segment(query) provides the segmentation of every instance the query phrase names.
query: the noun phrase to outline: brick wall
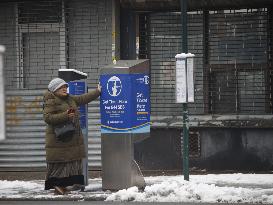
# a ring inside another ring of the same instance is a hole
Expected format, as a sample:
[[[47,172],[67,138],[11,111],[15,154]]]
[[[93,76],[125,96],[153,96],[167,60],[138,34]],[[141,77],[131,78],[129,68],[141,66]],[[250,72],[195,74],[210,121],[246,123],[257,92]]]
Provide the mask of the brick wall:
[[[48,83],[52,78],[57,77],[59,68],[70,68],[79,70],[88,74],[88,79],[89,87],[95,87],[98,81],[98,74],[100,66],[106,65],[111,62],[112,36],[111,34],[112,30],[112,1],[105,0],[101,1],[95,0],[92,1],[84,0],[61,1],[63,9],[59,10],[58,17],[62,21],[56,22],[50,21],[42,15],[38,15],[40,10],[47,9],[51,2],[56,3],[60,0],[50,0],[45,2],[36,2],[35,8],[29,8],[32,6],[26,6],[26,1],[20,1],[13,3],[0,3],[0,44],[6,45],[7,51],[5,57],[5,63],[6,89],[18,89],[18,85],[21,81],[20,89],[46,89]],[[20,8],[18,13],[17,5],[24,8],[27,15],[20,17]],[[25,18],[30,13],[34,13],[30,18],[32,22],[21,21],[20,18]],[[22,23],[16,23],[17,18]],[[17,60],[22,63],[17,66]]]
[[[111,36],[112,28],[111,14],[112,8],[111,1],[105,0],[101,1],[89,0],[82,0],[80,1],[72,1],[68,5],[69,10],[68,13],[67,20],[69,51],[69,58],[68,62],[69,64],[69,68],[76,69],[88,73],[88,82],[94,87],[98,82],[99,67],[111,63],[112,35]]]

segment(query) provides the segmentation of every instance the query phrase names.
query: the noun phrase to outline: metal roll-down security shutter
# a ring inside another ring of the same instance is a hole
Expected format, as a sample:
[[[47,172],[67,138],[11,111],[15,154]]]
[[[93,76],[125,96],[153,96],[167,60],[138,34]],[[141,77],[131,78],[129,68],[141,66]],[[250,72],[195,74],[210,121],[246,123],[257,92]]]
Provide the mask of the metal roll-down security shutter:
[[[6,139],[0,143],[0,169],[19,169],[34,168],[43,169],[46,167],[45,156],[45,133],[46,125],[43,120],[42,111],[42,98],[44,90],[21,90],[19,91],[7,91],[6,94]],[[99,101],[95,101],[89,104],[88,125],[88,160],[89,168],[101,168],[101,157],[100,134],[100,128]]]

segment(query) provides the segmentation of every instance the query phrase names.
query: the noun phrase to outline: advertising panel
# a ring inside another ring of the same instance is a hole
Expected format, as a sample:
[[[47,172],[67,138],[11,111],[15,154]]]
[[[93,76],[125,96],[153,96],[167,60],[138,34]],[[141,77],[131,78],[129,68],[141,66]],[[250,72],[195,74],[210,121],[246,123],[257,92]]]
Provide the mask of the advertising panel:
[[[100,107],[101,111],[101,133],[145,133],[150,132],[150,87],[149,76],[145,74],[107,74],[102,76],[101,74],[100,81],[102,88]]]

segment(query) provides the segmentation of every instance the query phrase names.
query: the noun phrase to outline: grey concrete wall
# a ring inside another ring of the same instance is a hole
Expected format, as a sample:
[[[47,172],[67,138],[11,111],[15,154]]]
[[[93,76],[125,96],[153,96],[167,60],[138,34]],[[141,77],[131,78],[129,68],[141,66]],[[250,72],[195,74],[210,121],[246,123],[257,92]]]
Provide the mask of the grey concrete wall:
[[[261,160],[262,161],[266,162],[268,161],[271,165],[272,167],[273,163],[273,136],[273,130],[271,129],[262,130],[262,131],[258,129],[254,129],[250,130],[244,130],[242,133],[242,143],[244,148],[248,151],[252,153],[256,153],[257,155]]]
[[[150,137],[140,142],[135,144],[135,154],[134,152],[135,159],[138,163],[141,169],[145,171],[150,170],[166,170],[164,171],[181,170],[182,168],[181,151],[180,146],[181,148],[181,142],[180,138],[181,134],[181,130],[177,129],[151,129]]]
[[[204,168],[210,170],[227,170],[250,171],[264,171],[273,169],[273,148],[272,150],[273,142],[273,129],[235,129],[212,128],[210,129],[203,129],[199,130],[200,134],[201,144],[201,155],[199,159],[192,159],[192,165],[200,168]]]
[[[190,163],[189,161],[190,170],[224,171],[273,171],[273,129],[236,129],[210,128],[202,129],[194,128],[195,131],[199,132],[200,142],[200,155],[195,155],[195,157],[190,157]],[[138,162],[142,170],[182,170],[181,141],[182,129],[157,129],[151,129],[151,137],[135,145],[135,158]],[[192,155],[191,146],[190,144],[190,155]],[[193,141],[190,136],[190,143]]]

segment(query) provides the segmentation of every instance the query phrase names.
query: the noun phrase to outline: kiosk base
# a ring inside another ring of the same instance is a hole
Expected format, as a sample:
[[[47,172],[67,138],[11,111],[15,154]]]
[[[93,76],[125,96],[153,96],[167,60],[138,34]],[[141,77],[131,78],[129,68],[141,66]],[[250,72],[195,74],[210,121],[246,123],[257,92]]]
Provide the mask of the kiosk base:
[[[138,165],[134,159],[134,145],[133,136],[130,134],[124,134],[120,135],[116,134],[102,134],[102,185],[102,190],[118,190],[128,188],[134,186],[141,188],[145,188],[145,183],[144,178]]]

